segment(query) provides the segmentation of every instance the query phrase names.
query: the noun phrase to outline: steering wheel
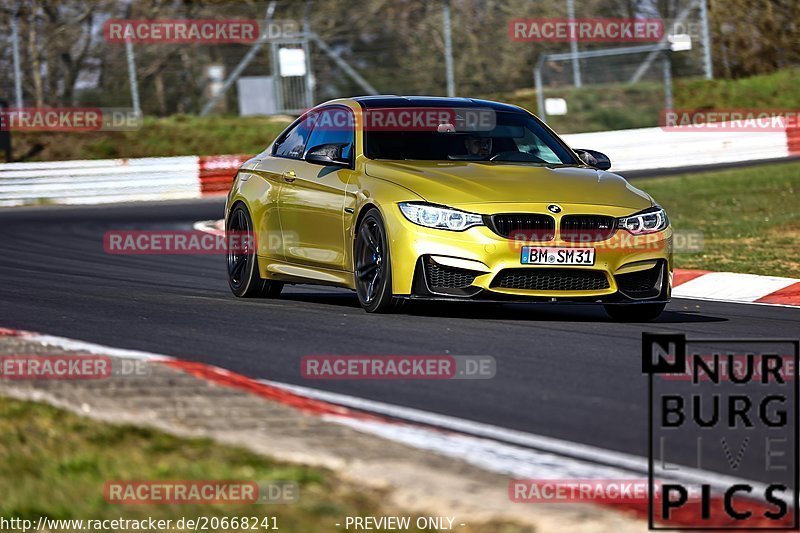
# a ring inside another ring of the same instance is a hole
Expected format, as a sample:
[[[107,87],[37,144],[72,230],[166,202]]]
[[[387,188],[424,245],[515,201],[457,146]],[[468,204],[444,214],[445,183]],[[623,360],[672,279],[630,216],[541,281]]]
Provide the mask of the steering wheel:
[[[547,162],[529,153],[512,150],[497,153],[488,160],[493,161],[498,161],[525,162],[530,162],[545,163]]]

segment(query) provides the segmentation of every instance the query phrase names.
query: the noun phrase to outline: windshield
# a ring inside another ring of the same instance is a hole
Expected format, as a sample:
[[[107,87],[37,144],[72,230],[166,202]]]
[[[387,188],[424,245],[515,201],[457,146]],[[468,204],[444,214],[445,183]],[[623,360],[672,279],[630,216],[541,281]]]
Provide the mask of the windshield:
[[[365,154],[368,158],[386,160],[501,161],[540,165],[582,165],[567,148],[533,116],[520,112],[497,112],[493,129],[476,132],[418,131],[393,131],[365,130]]]

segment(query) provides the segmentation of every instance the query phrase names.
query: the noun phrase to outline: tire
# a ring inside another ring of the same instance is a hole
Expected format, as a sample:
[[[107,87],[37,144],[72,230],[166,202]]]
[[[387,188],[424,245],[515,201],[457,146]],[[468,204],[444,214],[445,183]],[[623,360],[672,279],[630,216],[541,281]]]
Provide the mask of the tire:
[[[393,296],[392,287],[391,263],[389,254],[388,237],[379,211],[371,207],[361,220],[356,232],[354,246],[354,277],[358,298],[363,309],[369,313],[390,313],[398,311],[403,305],[404,301]]]
[[[226,225],[226,242],[242,242],[242,249],[234,249],[230,246],[226,254],[227,271],[228,283],[234,295],[241,298],[257,298],[261,297],[272,298],[279,296],[284,283],[271,280],[267,280],[260,277],[256,250],[253,246],[254,240],[250,238],[246,241],[237,239],[231,239],[231,233],[254,235],[252,220],[246,207],[241,203],[235,204],[228,217]]]
[[[655,304],[635,304],[627,305],[623,304],[611,305],[605,305],[604,307],[607,313],[612,319],[622,322],[643,322],[653,320],[660,316],[666,306],[665,302]]]

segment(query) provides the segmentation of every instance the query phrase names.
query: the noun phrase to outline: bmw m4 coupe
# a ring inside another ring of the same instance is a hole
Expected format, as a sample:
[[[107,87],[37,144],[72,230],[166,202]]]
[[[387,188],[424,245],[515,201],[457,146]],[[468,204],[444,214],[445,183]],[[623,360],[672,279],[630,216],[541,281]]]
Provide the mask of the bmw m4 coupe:
[[[610,159],[596,151],[571,148],[534,115],[519,107],[484,100],[457,98],[375,96],[327,101],[295,120],[268,148],[245,163],[237,173],[227,198],[225,228],[229,234],[244,232],[253,235],[253,246],[229,250],[227,260],[228,281],[237,297],[278,297],[285,283],[325,284],[353,289],[366,312],[388,313],[413,300],[520,302],[583,302],[603,305],[611,317],[620,320],[650,320],[660,315],[669,299],[672,280],[672,231],[667,215],[653,198],[610,171]]]

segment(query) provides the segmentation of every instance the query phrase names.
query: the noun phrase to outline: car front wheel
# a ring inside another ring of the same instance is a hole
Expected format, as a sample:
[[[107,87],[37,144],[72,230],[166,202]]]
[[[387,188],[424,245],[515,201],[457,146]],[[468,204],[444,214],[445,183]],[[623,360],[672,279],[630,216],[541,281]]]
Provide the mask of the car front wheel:
[[[381,216],[377,209],[371,208],[364,216],[358,226],[354,246],[354,272],[356,291],[361,305],[368,313],[390,313],[399,310],[402,305],[403,301],[393,296],[392,289],[392,276],[388,242],[387,236]]]

